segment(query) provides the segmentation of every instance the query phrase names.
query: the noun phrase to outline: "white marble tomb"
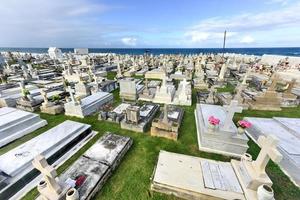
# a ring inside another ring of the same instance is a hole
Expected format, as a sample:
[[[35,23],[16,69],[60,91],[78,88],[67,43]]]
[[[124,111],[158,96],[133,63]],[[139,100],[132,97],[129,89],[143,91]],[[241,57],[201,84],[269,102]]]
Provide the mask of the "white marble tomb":
[[[238,110],[233,110],[228,106],[224,107],[224,106],[205,104],[197,104],[195,111],[195,117],[197,128],[197,133],[199,150],[214,153],[219,153],[224,155],[231,156],[239,157],[247,151],[248,147],[247,143],[249,138],[244,134],[242,135],[238,134],[237,128],[232,120],[234,112]],[[215,130],[211,131],[208,120],[209,116],[214,116],[220,120],[219,126],[215,128]],[[237,107],[232,107],[234,109]]]
[[[29,185],[30,181],[34,179],[38,174],[33,171],[32,161],[37,155],[42,154],[46,159],[50,159],[52,162],[58,159],[65,154],[66,154],[75,146],[79,144],[85,138],[91,138],[88,136],[92,135],[91,126],[86,124],[81,123],[67,120],[53,128],[24,143],[17,147],[0,156],[0,174],[4,175],[0,180],[0,199],[6,199],[11,196],[15,194],[27,185]],[[26,176],[28,178],[27,182],[22,182],[16,186],[15,184]]]
[[[244,119],[248,121],[253,124],[251,128],[246,129],[246,134],[250,136],[256,143],[258,138],[258,137],[262,135],[266,136],[270,134],[275,135],[279,140],[278,150],[283,156],[283,158],[279,164],[281,168],[291,179],[299,188],[300,184],[300,139],[300,118],[282,118],[278,117],[270,118],[259,118],[247,117]]]
[[[2,107],[4,108],[0,108],[0,147],[1,147],[17,139],[38,129],[46,125],[47,125],[47,121],[40,118],[38,114],[36,114],[20,110],[14,108],[6,107]]]
[[[78,117],[83,118],[96,112],[103,106],[107,104],[112,103],[113,99],[113,95],[109,93],[105,92],[98,92],[82,99],[81,102],[76,102],[73,98],[73,100],[65,104],[64,103],[65,111],[65,115]]]

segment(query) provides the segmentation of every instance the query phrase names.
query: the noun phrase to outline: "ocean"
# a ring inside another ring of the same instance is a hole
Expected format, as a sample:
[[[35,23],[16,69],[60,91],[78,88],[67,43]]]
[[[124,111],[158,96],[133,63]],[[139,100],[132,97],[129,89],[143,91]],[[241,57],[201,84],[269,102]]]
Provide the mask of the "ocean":
[[[218,48],[89,48],[89,53],[106,53],[129,54],[140,55],[146,53],[155,55],[164,54],[183,54],[188,55],[188,54],[211,53],[222,53],[224,49]],[[260,56],[264,54],[282,55],[287,56],[296,56],[300,57],[300,47],[284,47],[280,48],[226,48],[224,52],[231,53],[254,55]],[[1,48],[0,46],[0,51],[15,51],[33,53],[47,53],[48,48]],[[60,48],[64,52],[72,52],[75,50],[72,48]]]

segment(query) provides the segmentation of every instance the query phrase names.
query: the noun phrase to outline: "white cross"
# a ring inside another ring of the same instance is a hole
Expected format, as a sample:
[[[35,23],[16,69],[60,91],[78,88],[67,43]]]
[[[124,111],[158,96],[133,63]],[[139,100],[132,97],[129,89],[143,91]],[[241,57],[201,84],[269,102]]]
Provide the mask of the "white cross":
[[[282,156],[278,150],[276,148],[278,143],[278,139],[275,136],[271,135],[266,136],[268,137],[262,136],[261,135],[258,139],[258,144],[260,145],[261,149],[261,150],[257,158],[253,163],[253,166],[255,170],[261,174],[265,173],[265,168],[269,160],[271,159],[276,163],[280,162],[282,158]]]
[[[222,106],[225,108],[226,112],[226,117],[224,121],[222,129],[225,131],[229,131],[232,129],[230,129],[232,124],[232,120],[234,116],[235,112],[241,113],[243,109],[243,108],[238,106],[238,101],[234,100],[232,100],[228,106]]]
[[[38,170],[40,171],[44,178],[50,191],[53,192],[58,195],[62,192],[62,189],[55,179],[56,175],[57,177],[57,173],[56,171],[52,166],[48,165],[48,164],[44,156],[40,155],[37,155],[32,162],[33,166]]]
[[[67,91],[69,92],[72,102],[76,103],[74,102],[76,102],[73,92],[76,92],[70,87],[72,86],[68,86]]]

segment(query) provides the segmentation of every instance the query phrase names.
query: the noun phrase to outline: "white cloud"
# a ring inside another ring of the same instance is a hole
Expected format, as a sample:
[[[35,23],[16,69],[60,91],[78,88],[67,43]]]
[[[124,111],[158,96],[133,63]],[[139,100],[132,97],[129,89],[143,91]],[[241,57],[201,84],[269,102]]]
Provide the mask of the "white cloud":
[[[136,46],[137,44],[137,39],[133,37],[125,37],[121,39],[121,40],[124,45],[131,46]]]
[[[204,32],[200,31],[192,30],[191,31],[187,31],[184,35],[186,40],[186,43],[193,44],[198,44],[203,43],[209,41],[223,40],[224,36],[224,32]],[[229,38],[236,35],[238,33],[234,32],[227,32],[226,37]]]
[[[289,2],[289,0],[268,0],[267,3],[268,4],[278,4],[283,5],[283,6],[288,4]]]
[[[0,46],[19,47],[46,47],[50,46],[69,47],[100,47],[106,43],[109,39],[111,43],[120,44],[119,39],[111,37],[111,33],[119,33],[124,28],[119,25],[106,24],[101,20],[101,16],[108,11],[115,9],[115,7],[98,2],[89,0],[50,0],[23,0],[25,1],[13,0],[1,1],[0,12],[0,24],[4,31],[0,31]]]
[[[292,27],[299,26],[300,16],[300,3],[296,3],[292,6],[286,7],[279,9],[275,11],[271,11],[258,13],[248,13],[237,15],[227,18],[221,18],[219,17],[211,18],[200,21],[200,23],[190,28],[193,30],[204,31],[222,31],[227,30],[234,31],[245,32],[253,30],[262,30],[269,29],[267,30],[275,29],[279,27],[285,27],[290,26]]]
[[[240,43],[245,44],[250,44],[255,42],[255,39],[253,37],[249,36],[243,36],[245,37],[241,38]]]
[[[299,27],[300,17],[300,2],[287,5],[271,11],[254,13],[245,13],[238,15],[234,15],[230,17],[214,17],[201,20],[198,24],[188,27],[184,33],[183,32],[184,43],[189,46],[198,45],[215,46],[221,44],[224,30],[228,30],[227,37],[227,44],[235,46],[239,46],[242,44],[250,44],[263,45],[265,40],[263,39],[266,34],[270,34],[269,42],[273,36],[273,43],[275,42],[277,36],[277,41],[283,38],[277,34],[286,29],[295,29],[295,27]],[[283,0],[274,0],[277,1],[283,3]],[[286,38],[291,33],[286,33]]]

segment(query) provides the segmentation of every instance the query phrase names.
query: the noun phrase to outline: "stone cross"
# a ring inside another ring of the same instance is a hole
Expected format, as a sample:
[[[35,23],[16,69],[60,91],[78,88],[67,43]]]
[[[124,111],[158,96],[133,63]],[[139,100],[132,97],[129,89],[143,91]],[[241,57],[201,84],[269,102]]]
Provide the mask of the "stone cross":
[[[221,81],[225,79],[224,78],[227,68],[227,65],[224,63],[221,68],[219,76],[219,80]]]
[[[48,164],[44,156],[40,155],[37,155],[32,162],[33,166],[38,170],[40,171],[43,176],[45,181],[46,181],[47,185],[46,187],[50,190],[49,191],[54,193],[57,195],[59,195],[62,191],[62,189],[58,182],[55,179],[56,175],[57,177],[57,173],[56,171],[52,166],[48,165]]]
[[[70,87],[72,86],[68,86],[67,92],[68,91],[69,92],[71,99],[71,100],[74,104],[76,102],[73,92],[76,92]]]
[[[168,106],[166,103],[164,106],[164,112],[163,121],[164,123],[168,123]]]
[[[41,94],[44,100],[44,103],[47,104],[48,102],[47,94],[45,90],[43,90],[42,89]]]
[[[276,163],[280,162],[282,158],[282,156],[278,150],[277,151],[276,147],[278,143],[278,139],[275,136],[271,135],[266,136],[268,137],[262,136],[261,135],[258,139],[258,144],[260,145],[261,149],[261,150],[257,158],[253,163],[253,166],[256,171],[260,174],[266,173],[265,172],[265,168],[267,164],[270,159],[274,161]]]
[[[296,79],[292,79],[291,82],[289,82],[287,90],[286,89],[285,93],[292,93],[292,90],[294,86],[296,83]]]
[[[246,73],[244,77],[243,78],[242,85],[246,85],[247,83],[246,82],[249,75],[251,71],[251,67],[250,66]]]
[[[278,75],[275,74],[272,79],[272,82],[269,88],[268,87],[268,91],[275,91],[276,89],[277,83],[279,80],[279,79]]]
[[[224,121],[222,129],[225,131],[230,131],[231,123],[232,125],[232,120],[234,116],[235,112],[241,113],[243,109],[243,108],[238,106],[238,101],[234,100],[232,100],[228,106],[223,106],[226,110],[226,117]]]
[[[25,84],[23,80],[19,83],[21,90],[24,90],[25,88]]]

